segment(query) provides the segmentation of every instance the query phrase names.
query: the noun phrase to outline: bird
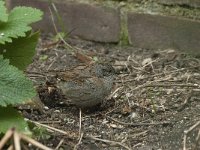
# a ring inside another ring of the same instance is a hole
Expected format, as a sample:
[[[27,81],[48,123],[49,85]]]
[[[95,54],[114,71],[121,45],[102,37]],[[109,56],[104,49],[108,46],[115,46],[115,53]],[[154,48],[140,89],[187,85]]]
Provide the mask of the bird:
[[[57,76],[58,81],[57,81],[56,85],[62,92],[65,98],[69,99],[75,105],[80,108],[90,108],[102,103],[105,98],[110,94],[113,86],[115,74],[115,71],[111,64],[105,63],[93,63],[95,64],[85,65],[80,65],[71,69],[71,70],[66,71],[58,73]]]

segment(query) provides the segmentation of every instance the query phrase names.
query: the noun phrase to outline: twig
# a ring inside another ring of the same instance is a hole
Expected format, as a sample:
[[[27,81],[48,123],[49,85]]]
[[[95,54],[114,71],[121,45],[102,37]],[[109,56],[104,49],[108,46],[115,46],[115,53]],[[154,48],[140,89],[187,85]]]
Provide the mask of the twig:
[[[192,96],[190,93],[188,97],[187,95],[187,99],[186,97],[184,101],[183,103],[184,104],[182,104],[178,107],[177,111],[182,111],[188,103],[189,99],[190,100]]]
[[[52,22],[56,33],[59,37],[61,41],[67,45],[69,45],[67,43],[59,33],[55,23],[55,19],[54,19],[52,11],[50,7],[49,6],[49,10],[51,15]]]
[[[83,137],[83,133],[81,133],[78,143],[75,145],[74,150],[77,150],[78,147],[81,143]]]
[[[56,33],[59,37],[62,42],[69,48],[74,52],[76,50],[82,50],[80,48],[76,47],[74,47],[68,44],[61,35],[62,34],[59,34],[58,30],[55,23],[55,19],[54,19],[52,11],[50,7],[49,6],[49,10],[51,15],[52,22]],[[56,14],[58,14],[57,10],[54,4],[52,2],[52,5],[54,9],[55,12],[56,10]],[[73,29],[69,32],[67,33],[69,34],[76,29]]]
[[[80,107],[79,114],[79,139],[81,137],[81,133],[82,125],[82,112]]]
[[[32,71],[26,71],[24,72],[28,75],[34,75],[42,77],[45,77],[45,74],[43,73]],[[45,73],[47,73],[46,71]]]
[[[139,133],[134,134],[133,138],[136,138],[140,136],[141,135],[146,135],[146,133],[150,131],[146,130],[144,131],[143,131]]]
[[[128,150],[130,150],[132,149],[126,146],[120,142],[113,141],[104,139],[102,139],[92,136],[88,136],[88,138],[98,141],[100,141],[111,144],[112,145],[119,145]]]
[[[17,150],[21,150],[20,139],[19,134],[16,132],[15,131],[13,135],[14,143],[14,149]]]
[[[37,125],[48,129],[54,131],[68,136],[68,137],[73,139],[79,137],[75,134],[70,134],[70,133],[56,128],[43,124],[40,123],[35,121],[30,120],[26,119],[29,121]]]
[[[199,87],[199,85],[189,84],[150,84],[145,86],[146,87],[169,87],[173,86],[186,87],[197,87],[195,88]]]
[[[56,146],[55,150],[58,150],[64,141],[64,139],[61,139],[58,145]]]
[[[57,60],[56,59],[55,57],[54,59],[47,68],[47,71],[51,70],[50,69]]]
[[[133,148],[134,148],[138,146],[142,145],[142,143],[138,143],[134,145]]]
[[[143,88],[152,83],[152,81],[148,82],[144,84],[138,86],[134,88],[133,89],[132,87],[130,92],[136,91],[137,90],[141,88]]]
[[[54,28],[54,29],[56,33],[57,34],[58,34],[58,30],[55,23],[55,19],[54,19],[52,11],[50,7],[49,6],[49,10],[52,21]]]
[[[107,116],[107,118],[120,124],[130,126],[143,126],[156,125],[167,125],[171,123],[169,122],[164,122],[150,123],[127,123],[119,121],[111,117]]]
[[[32,144],[33,145],[34,145],[39,148],[45,150],[54,150],[50,148],[49,148],[44,145],[29,137],[22,134],[18,133],[19,137],[25,141]]]
[[[12,136],[14,132],[14,129],[9,129],[11,130],[8,130],[1,140],[0,143],[0,150],[3,148],[6,143]]]
[[[142,79],[151,78],[156,77],[164,74],[166,77],[166,75],[170,75],[174,73],[186,70],[186,68],[180,68],[182,69],[178,69],[167,72],[163,72],[149,76],[148,76],[145,78]]]
[[[131,93],[132,92],[141,88],[150,87],[171,87],[175,86],[184,87],[188,87],[199,88],[200,86],[199,85],[189,84],[166,84],[168,83],[162,84],[154,84],[156,83],[152,84],[154,82],[150,81],[152,82],[148,82],[142,85],[135,87],[137,88],[131,89]]]
[[[7,150],[14,150],[14,149],[13,145],[10,145]]]
[[[115,110],[119,108],[119,106],[118,106],[113,109],[105,113],[105,116],[111,113]]]
[[[193,130],[198,126],[200,125],[200,121],[199,121],[187,130],[184,130],[183,144],[183,150],[187,150],[186,146],[187,134],[191,132]]]
[[[28,120],[28,121],[33,123],[39,126],[41,126],[54,131],[58,132],[62,134],[70,136],[68,135],[70,134],[62,130],[52,127],[48,126],[49,125],[42,124],[38,122],[26,119]]]
[[[111,99],[117,92],[123,88],[124,87],[119,87],[112,93],[111,93],[107,99]]]
[[[79,146],[81,142],[83,137],[83,133],[81,132],[82,126],[82,112],[80,107],[79,112],[79,140],[77,144],[75,145],[74,150],[76,150],[78,146],[78,144]]]
[[[37,123],[46,124],[57,124],[61,123],[61,120],[57,120],[59,121],[40,121]]]
[[[145,77],[142,78],[143,80],[149,78],[151,78],[163,75],[164,73],[165,76],[170,75],[174,73],[186,70],[185,68],[180,68],[182,69],[179,69],[167,72],[164,72],[152,75]],[[123,81],[124,82],[131,82],[137,80],[135,78],[133,79],[128,79]],[[121,83],[122,81],[115,81],[115,83]],[[170,82],[175,82],[173,80]]]
[[[62,30],[62,32],[66,32],[64,23],[62,18],[58,12],[58,10],[55,5],[51,0],[49,0],[51,4],[51,6],[52,6],[56,16],[57,20],[58,23]]]
[[[53,14],[50,7],[49,8],[49,9],[51,16],[52,21],[55,31],[58,35],[61,41],[66,45],[73,50],[74,50],[74,48],[68,44],[58,32],[58,29],[57,29],[53,15]]]
[[[43,150],[51,150],[53,149],[49,148],[42,144],[27,136],[17,132],[15,129],[16,128],[11,128],[13,129],[9,129],[1,140],[0,143],[0,149],[4,148],[3,147],[9,139],[13,138],[14,144],[10,146],[9,148],[10,150],[14,149],[17,150],[21,150],[20,140],[23,140],[34,145],[39,148]],[[14,145],[14,148],[13,146]]]
[[[22,150],[29,150],[27,146],[28,145],[26,145],[23,143],[21,143]]]
[[[196,138],[195,137],[196,143],[194,147],[195,150],[197,149],[198,143],[200,136],[200,131],[199,129],[198,134]]]

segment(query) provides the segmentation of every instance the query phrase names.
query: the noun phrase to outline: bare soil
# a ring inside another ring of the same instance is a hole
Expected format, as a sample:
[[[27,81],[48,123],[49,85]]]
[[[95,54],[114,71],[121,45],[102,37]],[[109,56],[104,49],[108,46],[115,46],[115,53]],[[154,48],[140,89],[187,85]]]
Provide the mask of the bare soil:
[[[31,120],[62,130],[65,134],[59,132],[39,129],[34,126],[33,131],[37,134],[35,138],[45,145],[55,149],[59,145],[59,149],[78,149],[82,150],[115,149],[127,149],[150,150],[161,149],[166,150],[183,149],[184,145],[189,149],[200,149],[199,142],[199,130],[200,96],[200,60],[191,56],[186,55],[171,49],[163,50],[150,50],[112,44],[95,43],[76,39],[71,39],[67,41],[71,48],[62,42],[58,43],[54,43],[51,38],[44,38],[40,43],[37,49],[37,53],[32,64],[28,68],[28,75],[33,81],[39,93],[41,100],[47,106],[42,113],[37,108],[25,109],[21,110],[25,117]],[[116,70],[117,74],[112,93],[106,102],[101,106],[92,110],[83,111],[80,118],[79,109],[63,99],[59,89],[50,94],[46,83],[53,74],[60,70],[65,70],[78,65],[82,62],[74,54],[73,48],[96,60],[110,62]],[[184,143],[184,131],[186,131],[195,124],[198,125],[186,135]]]

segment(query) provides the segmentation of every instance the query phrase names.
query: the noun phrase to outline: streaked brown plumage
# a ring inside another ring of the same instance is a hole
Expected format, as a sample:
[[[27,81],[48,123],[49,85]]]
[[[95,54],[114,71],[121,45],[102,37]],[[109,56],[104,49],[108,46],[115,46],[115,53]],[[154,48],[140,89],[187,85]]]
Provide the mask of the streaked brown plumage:
[[[108,64],[96,64],[98,63],[86,66],[81,66],[77,67],[70,71],[66,71],[58,74],[60,75],[58,75],[59,80],[57,84],[57,87],[61,89],[66,98],[70,99],[72,103],[76,105],[81,108],[85,108],[92,107],[101,103],[110,93],[113,85],[114,75],[115,72],[112,66]]]

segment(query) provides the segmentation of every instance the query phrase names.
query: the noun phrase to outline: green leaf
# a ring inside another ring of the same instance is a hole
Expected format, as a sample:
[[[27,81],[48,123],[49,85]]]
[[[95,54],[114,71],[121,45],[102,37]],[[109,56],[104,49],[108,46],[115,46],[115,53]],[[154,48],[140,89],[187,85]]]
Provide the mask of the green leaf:
[[[6,23],[0,24],[0,42],[1,44],[5,44],[5,42],[12,42],[12,38],[23,37],[27,36],[25,35],[26,32],[31,30],[31,27],[27,25],[29,25],[34,22],[41,20],[41,17],[43,13],[39,10],[35,8],[27,7],[15,7],[10,13],[8,17],[8,21]]]
[[[46,128],[35,126],[35,123],[34,126],[31,130],[34,136],[40,139],[45,140],[49,140],[51,137],[49,132],[48,132]],[[31,127],[30,126],[30,122],[29,125],[30,129]]]
[[[62,39],[59,38],[63,38],[64,39],[66,35],[64,32],[58,32],[54,38],[53,39],[54,42],[56,42]]]
[[[31,134],[31,132],[30,131],[27,123],[24,119],[19,112],[17,112],[14,108],[10,107],[0,107],[0,133],[4,133],[9,129],[14,127],[15,128],[19,131],[24,133],[27,134]]]
[[[0,55],[0,106],[4,106],[17,104],[24,103],[32,98],[36,96],[36,92],[34,88],[33,89],[33,84],[31,80],[30,80],[26,77],[25,76],[22,71],[19,70],[15,67],[11,65],[9,65],[9,60],[5,59],[4,61],[3,56]]]
[[[46,61],[48,59],[48,55],[41,55],[39,58],[39,60]]]
[[[6,12],[5,2],[4,1],[0,1],[0,22],[7,22],[8,20],[8,14]]]
[[[32,62],[32,57],[33,57],[35,53],[35,49],[38,41],[39,36],[39,32],[37,32],[35,33],[25,37],[21,37],[17,39],[13,39],[13,42],[11,43],[7,43],[4,45],[0,44],[0,54],[1,54],[6,58],[10,60],[10,64],[17,67],[18,69],[23,70]]]

